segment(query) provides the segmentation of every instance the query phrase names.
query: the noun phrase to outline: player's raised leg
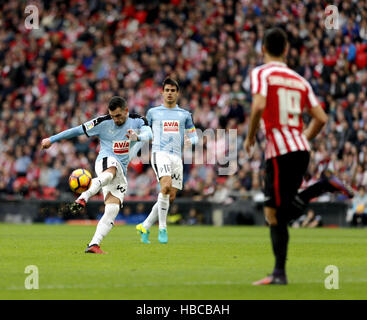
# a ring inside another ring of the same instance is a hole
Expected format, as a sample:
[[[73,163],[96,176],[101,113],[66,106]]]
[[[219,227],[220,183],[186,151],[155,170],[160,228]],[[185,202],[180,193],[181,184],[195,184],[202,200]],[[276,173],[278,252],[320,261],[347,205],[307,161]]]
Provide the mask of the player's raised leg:
[[[88,190],[82,193],[75,201],[70,207],[71,212],[75,214],[76,213],[77,213],[85,207],[90,198],[98,193],[101,189],[103,187],[109,184],[113,179],[116,175],[116,167],[110,167],[105,170],[99,174],[98,173],[97,177],[92,179],[91,185]],[[102,162],[105,160],[101,160]]]
[[[338,179],[331,170],[327,169],[322,172],[319,180],[314,184],[308,187],[304,190],[297,194],[294,198],[292,202],[292,206],[291,211],[290,220],[295,219],[301,216],[304,212],[308,205],[311,200],[318,197],[327,192],[336,193],[341,193],[350,199],[354,197],[354,191],[352,187]]]
[[[85,252],[88,253],[96,253],[103,254],[107,253],[100,249],[100,244],[103,239],[110,231],[114,225],[114,221],[120,210],[121,206],[120,199],[114,196],[110,193],[108,193],[105,199],[105,209],[104,213],[102,217],[99,221],[97,225],[96,231]]]

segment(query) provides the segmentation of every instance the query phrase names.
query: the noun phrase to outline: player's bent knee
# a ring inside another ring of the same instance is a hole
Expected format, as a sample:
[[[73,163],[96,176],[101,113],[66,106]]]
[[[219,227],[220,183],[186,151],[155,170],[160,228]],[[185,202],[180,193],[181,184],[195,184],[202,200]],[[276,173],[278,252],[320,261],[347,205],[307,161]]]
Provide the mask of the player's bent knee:
[[[278,223],[276,215],[276,209],[272,208],[265,208],[265,218],[267,222],[270,226],[276,226]]]
[[[162,181],[161,184],[161,193],[166,194],[170,194],[170,190],[171,188],[170,184],[164,181]]]
[[[270,227],[271,226],[277,226],[278,224],[276,219],[271,220],[267,219],[266,219]]]
[[[105,171],[98,175],[96,179],[100,181],[100,186],[103,187],[107,185],[114,179],[114,175],[109,171],[105,170],[107,171]]]
[[[176,194],[170,194],[170,200],[169,198],[170,202],[173,202],[175,200],[176,196]]]
[[[178,190],[176,188],[172,187],[171,186],[170,193],[170,202],[172,202],[176,199],[176,195]]]
[[[160,178],[161,192],[167,194],[169,193],[171,188],[172,180],[170,176],[164,176]]]
[[[271,216],[265,216],[267,223],[271,226],[276,226],[278,223],[277,219],[275,218],[277,217]]]
[[[108,172],[112,174],[114,178],[116,176],[117,168],[113,166],[108,168],[104,171],[102,172]]]
[[[161,193],[167,195],[169,195],[169,188],[170,190],[169,186],[165,186],[167,187],[162,187],[161,189]]]
[[[116,197],[109,192],[108,193],[105,198],[105,205],[111,204],[115,204],[119,205],[120,208],[122,206],[122,204],[119,198]]]

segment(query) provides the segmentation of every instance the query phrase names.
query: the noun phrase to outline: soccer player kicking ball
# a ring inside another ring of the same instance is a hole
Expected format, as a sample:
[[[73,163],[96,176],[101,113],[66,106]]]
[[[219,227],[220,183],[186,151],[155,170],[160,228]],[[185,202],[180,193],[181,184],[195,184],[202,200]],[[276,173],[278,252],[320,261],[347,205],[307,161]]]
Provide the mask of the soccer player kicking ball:
[[[270,233],[273,251],[275,258],[275,266],[271,275],[252,284],[256,285],[279,284],[287,284],[287,280],[285,268],[289,236],[287,226],[289,221],[300,216],[311,199],[319,196],[325,192],[342,192],[350,198],[353,197],[353,190],[348,186],[343,185],[330,171],[323,171],[320,180],[300,193],[298,191],[307,169],[310,157],[310,141],[319,133],[327,121],[327,116],[320,105],[310,85],[305,79],[289,68],[284,62],[288,46],[286,33],[281,28],[274,28],[267,31],[264,36],[262,49],[265,57],[265,64],[255,68],[251,75],[251,83],[253,100],[251,110],[249,129],[245,142],[245,150],[250,153],[255,141],[261,118],[264,120],[266,138],[265,157],[266,161],[265,170],[265,196],[264,211],[265,217],[270,227]],[[307,128],[303,132],[302,112],[306,109],[313,118]]]
[[[182,190],[183,176],[182,149],[185,144],[187,146],[196,144],[198,139],[193,121],[190,113],[177,105],[177,101],[179,93],[179,86],[177,82],[170,78],[166,78],[162,84],[163,105],[149,109],[147,113],[147,120],[153,131],[152,150],[151,163],[154,171],[160,184],[161,189],[158,198],[149,215],[144,222],[136,226],[137,229],[143,243],[150,243],[149,238],[149,229],[158,219],[159,225],[158,241],[161,243],[168,243],[168,237],[166,220],[170,204],[174,201],[178,190]]]
[[[126,101],[121,97],[116,96],[111,98],[108,107],[108,115],[98,117],[79,126],[64,131],[58,134],[42,140],[42,148],[46,149],[50,147],[52,143],[65,139],[69,139],[84,134],[88,137],[93,136],[98,136],[100,141],[100,150],[95,165],[95,170],[98,176],[92,180],[90,188],[79,196],[71,206],[72,213],[76,213],[85,207],[88,200],[102,189],[104,195],[105,211],[97,226],[95,233],[85,252],[88,253],[105,253],[100,248],[100,244],[103,238],[107,235],[114,225],[114,221],[123,203],[124,196],[127,190],[127,178],[126,180],[127,169],[130,159],[130,152],[133,146],[136,152],[136,144],[142,144],[137,141],[149,141],[152,137],[152,132],[145,119],[137,115],[129,115]]]

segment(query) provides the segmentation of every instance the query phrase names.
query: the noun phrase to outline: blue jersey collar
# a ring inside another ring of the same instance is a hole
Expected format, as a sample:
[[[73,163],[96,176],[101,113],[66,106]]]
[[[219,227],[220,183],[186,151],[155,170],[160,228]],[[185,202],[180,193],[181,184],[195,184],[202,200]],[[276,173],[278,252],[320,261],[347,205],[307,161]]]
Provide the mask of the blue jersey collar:
[[[177,105],[173,108],[171,108],[165,107],[163,104],[159,106],[162,107],[166,109],[172,110],[173,109],[179,108],[178,104],[175,104]]]

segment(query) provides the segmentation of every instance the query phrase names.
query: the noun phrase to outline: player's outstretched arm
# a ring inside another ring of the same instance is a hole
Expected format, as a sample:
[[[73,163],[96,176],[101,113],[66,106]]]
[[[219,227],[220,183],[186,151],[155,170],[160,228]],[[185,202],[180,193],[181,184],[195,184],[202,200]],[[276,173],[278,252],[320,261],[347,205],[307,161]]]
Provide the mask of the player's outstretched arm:
[[[64,139],[68,139],[85,134],[81,124],[80,126],[69,129],[61,132],[48,138],[43,139],[41,143],[42,149],[46,149],[49,148],[52,144],[53,143]]]
[[[48,149],[51,145],[52,144],[50,140],[50,138],[46,138],[42,140],[41,144],[41,148],[44,149]]]

